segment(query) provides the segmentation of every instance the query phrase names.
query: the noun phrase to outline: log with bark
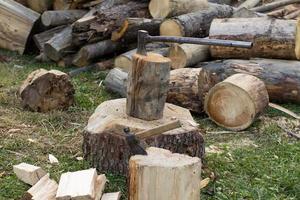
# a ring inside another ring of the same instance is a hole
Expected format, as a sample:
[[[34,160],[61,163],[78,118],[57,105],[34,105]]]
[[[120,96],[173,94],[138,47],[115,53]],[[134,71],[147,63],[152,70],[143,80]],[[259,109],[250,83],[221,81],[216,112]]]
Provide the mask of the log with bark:
[[[105,9],[99,10],[101,11],[96,12],[95,16],[86,16],[74,23],[73,30],[73,36],[76,43],[84,43],[88,42],[92,43],[98,41],[110,38],[113,31],[117,30],[121,25],[124,19],[131,17],[145,18],[149,17],[149,13],[147,9],[147,3],[131,1],[127,3],[115,6],[111,8]],[[87,23],[85,18],[89,18]]]
[[[239,5],[237,9],[245,8],[249,9],[254,7],[260,3],[262,1],[260,0],[247,0],[245,1],[241,4]]]
[[[265,12],[270,11],[283,6],[295,3],[300,3],[300,1],[298,0],[279,0],[281,1],[270,2],[272,3],[262,5],[258,7],[252,8],[251,10],[258,12]]]
[[[29,46],[31,33],[33,34],[34,27],[40,16],[38,13],[12,0],[1,0],[0,3],[0,48],[7,49],[12,51],[16,51],[20,54],[22,54],[26,51]]]
[[[70,24],[74,22],[79,19],[87,13],[87,11],[85,10],[66,10],[62,11],[47,11],[42,14],[41,19],[42,24],[47,27],[52,26],[57,26]]]
[[[160,29],[160,35],[174,36],[193,37],[208,37],[211,22],[216,18],[223,18],[230,17],[233,13],[233,7],[226,5],[222,5],[210,3],[208,9],[201,10],[199,11],[178,16],[166,20],[161,24]]]
[[[147,149],[148,155],[137,155],[130,158],[129,165],[129,200],[139,200],[143,199],[156,200],[160,199],[167,200],[199,200],[200,198],[201,165],[201,160],[198,158],[188,156],[181,154],[174,154],[168,150],[152,147]]]
[[[194,1],[186,0],[151,0],[149,6],[149,10],[153,18],[166,18],[180,15],[193,12],[200,10],[206,9],[208,6],[208,4],[207,0],[192,0]]]
[[[87,126],[84,132],[83,151],[86,159],[90,161],[92,165],[101,171],[107,171],[115,173],[127,175],[128,173],[128,162],[132,154],[129,146],[123,133],[124,128],[130,128],[131,132],[134,133],[155,128],[155,127],[174,121],[175,118],[180,121],[182,127],[165,132],[161,134],[140,140],[147,145],[167,149],[175,153],[181,153],[203,158],[204,154],[204,144],[203,138],[197,127],[197,125],[188,110],[171,104],[166,104],[162,120],[146,121],[128,116],[126,113],[126,99],[116,99],[114,100],[107,101],[99,105],[95,112],[90,118]]]
[[[199,95],[200,99],[204,99],[205,96],[212,87],[216,84],[222,81],[228,77],[234,74],[238,73],[242,73],[246,74],[253,75],[261,79],[265,84],[269,94],[270,101],[274,102],[283,103],[300,103],[300,62],[298,61],[279,60],[271,59],[252,59],[250,60],[233,60],[215,61],[204,63],[200,63],[196,66],[202,68],[202,69],[199,75]]]
[[[35,11],[39,13],[43,13],[43,12],[48,10],[52,8],[53,6],[53,0],[27,0],[27,3],[28,7]]]
[[[220,19],[216,19],[212,22],[209,35],[209,38],[214,39],[222,39],[248,41],[253,42],[253,47],[250,49],[246,49],[231,47],[211,46],[210,48],[211,56],[215,58],[245,58],[247,59],[253,57],[273,58],[284,59],[300,59],[300,49],[298,25],[295,20],[284,20],[267,18],[263,18],[240,18]]]
[[[252,75],[244,74],[239,73],[231,76],[219,83],[214,86],[208,93],[205,100],[204,108],[209,117],[218,125],[230,130],[236,131],[240,131],[245,129],[249,127],[254,121],[268,106],[269,102],[269,98],[267,90],[263,81]]]
[[[56,109],[65,109],[72,105],[74,101],[74,94],[75,92],[72,84],[70,79],[68,75],[62,72],[56,70],[52,70],[48,71],[43,69],[39,69],[31,73],[23,83],[21,86],[19,91],[22,102],[23,107],[29,109],[33,111],[41,112],[45,112]]]

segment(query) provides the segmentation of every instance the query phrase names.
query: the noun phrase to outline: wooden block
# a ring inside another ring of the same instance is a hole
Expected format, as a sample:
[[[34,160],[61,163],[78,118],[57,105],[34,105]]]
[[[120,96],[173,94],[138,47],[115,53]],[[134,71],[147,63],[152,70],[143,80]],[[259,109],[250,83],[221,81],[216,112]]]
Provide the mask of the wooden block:
[[[55,196],[57,191],[58,185],[55,181],[50,179],[48,174],[42,177],[34,186],[29,189],[21,199],[22,200],[55,200]]]
[[[103,190],[106,182],[106,178],[105,175],[103,175],[97,176],[97,174],[96,169],[87,169],[89,170],[85,170],[74,172],[69,172],[62,174],[61,178],[60,179],[56,197],[56,200],[68,200],[72,199],[77,200],[93,200],[100,199]]]
[[[119,200],[121,196],[121,193],[120,192],[117,192],[113,193],[107,193],[103,194],[102,198],[100,199],[103,200]]]
[[[25,163],[21,163],[21,164],[13,166],[13,170],[17,177],[24,182],[28,184],[33,185],[37,183],[42,177],[46,175],[46,173],[42,168],[32,165]]]

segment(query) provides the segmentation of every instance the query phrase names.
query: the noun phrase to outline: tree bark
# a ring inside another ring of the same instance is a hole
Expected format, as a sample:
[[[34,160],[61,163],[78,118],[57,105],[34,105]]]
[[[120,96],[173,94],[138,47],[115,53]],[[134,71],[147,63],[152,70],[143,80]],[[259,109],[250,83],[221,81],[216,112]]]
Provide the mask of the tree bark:
[[[278,1],[267,4],[265,4],[261,6],[250,9],[257,12],[265,12],[276,9],[277,8],[287,5],[295,3],[299,3],[300,1],[298,0],[280,0],[282,1]]]
[[[254,7],[260,3],[262,1],[260,0],[247,0],[243,2],[243,3],[238,6],[238,9],[245,8],[249,9]]]
[[[112,33],[112,35],[111,40],[115,41],[122,40],[123,42],[130,43],[137,42],[137,36],[138,30],[145,30],[151,35],[159,35],[159,28],[162,21],[162,19],[156,19],[136,18],[127,18],[119,28]]]
[[[135,117],[140,119],[149,120],[156,120],[162,118],[165,103],[167,95],[169,81],[170,75],[170,59],[164,57],[158,54],[154,54],[148,53],[147,56],[136,54],[133,57],[133,62],[131,70],[129,71],[129,75],[127,91],[127,100],[126,111],[129,116]]]
[[[30,8],[35,11],[39,13],[43,13],[43,12],[48,10],[52,8],[53,6],[53,0],[27,0],[27,3],[29,7]]]
[[[208,93],[205,99],[204,109],[211,119],[218,125],[230,130],[236,131],[240,131],[245,129],[249,127],[254,121],[259,114],[263,113],[268,106],[269,102],[269,98],[267,90],[265,86],[264,82],[252,75],[244,74],[239,73],[231,76],[226,79],[220,83],[216,84]]]
[[[151,129],[171,121],[175,118],[181,122],[181,128],[174,129],[164,133],[141,140],[141,142],[147,145],[167,149],[175,153],[182,153],[201,158],[204,156],[204,141],[202,136],[198,129],[196,124],[188,110],[171,104],[166,104],[163,119],[152,121],[146,121],[131,117],[126,114],[126,99],[117,99],[115,100],[107,101],[101,104],[90,118],[87,126],[85,129],[84,134],[83,151],[86,159],[90,161],[92,165],[100,171],[107,171],[119,174],[128,175],[128,165],[129,159],[132,155],[128,144],[123,133],[124,127],[129,127],[134,133],[145,130]]]
[[[70,24],[74,22],[78,19],[80,18],[88,12],[85,10],[65,10],[63,11],[47,11],[42,14],[41,19],[42,22],[44,26],[48,27],[51,26],[57,26]]]
[[[154,200],[162,199],[167,200],[199,200],[200,198],[201,165],[201,161],[199,158],[191,157],[181,154],[174,154],[168,150],[152,147],[147,149],[148,155],[137,155],[130,158],[129,165],[129,200],[139,200],[143,199]]]
[[[267,18],[232,18],[230,19],[216,19],[213,21],[210,29],[209,38],[214,39],[237,40],[253,42],[253,46],[251,49],[237,48],[231,47],[211,46],[210,49],[212,57],[217,58],[243,58],[248,59],[252,57],[256,57],[286,59],[300,59],[300,49],[298,32],[296,32],[297,22],[294,20],[283,20]]]
[[[201,10],[196,12],[189,13],[171,18],[166,20],[161,24],[160,29],[160,35],[178,36],[187,37],[207,37],[209,33],[210,26],[214,18],[223,18],[230,17],[233,13],[233,7],[226,5],[222,5],[210,3],[208,9]]]
[[[209,6],[207,0],[192,0],[194,1],[186,0],[151,0],[149,5],[149,9],[150,13],[153,18],[167,18],[193,12],[205,9]]]
[[[238,73],[242,73],[246,74],[253,75],[261,79],[265,84],[269,93],[270,101],[274,102],[283,103],[300,103],[300,62],[298,61],[277,60],[269,59],[252,59],[250,60],[232,60],[216,61],[205,63],[200,63],[196,66],[202,68],[202,69],[199,75],[199,95],[200,99],[204,99],[205,96],[210,89],[216,84],[222,81],[228,77],[234,74]]]
[[[16,51],[20,54],[23,54],[27,48],[30,40],[30,35],[32,34],[35,23],[39,19],[40,15],[36,12],[31,10],[16,2],[12,0],[1,0],[0,3],[0,48],[7,49],[7,50]]]
[[[172,69],[177,69],[187,67],[191,67],[199,63],[199,62],[208,60],[210,58],[209,47],[210,46],[204,45],[187,44],[183,44],[179,45],[175,44],[170,47],[169,54],[169,58],[171,59],[172,65],[171,64]]]

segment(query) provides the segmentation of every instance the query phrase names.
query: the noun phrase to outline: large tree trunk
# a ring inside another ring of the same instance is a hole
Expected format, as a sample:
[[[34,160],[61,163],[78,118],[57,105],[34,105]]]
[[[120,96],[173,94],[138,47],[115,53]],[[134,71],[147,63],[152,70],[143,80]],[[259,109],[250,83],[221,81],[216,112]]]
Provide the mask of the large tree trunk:
[[[136,17],[145,18],[149,17],[149,13],[147,9],[147,4],[145,3],[131,1],[125,4],[118,5],[108,9],[104,9],[98,12],[95,17],[82,27],[82,25],[79,20],[74,24],[73,29],[73,36],[76,42],[93,42],[102,40],[107,39],[111,37],[111,33],[116,30],[120,27],[124,19],[131,17]],[[82,19],[81,21],[86,22]]]
[[[168,150],[151,147],[147,149],[148,155],[137,155],[130,158],[129,165],[129,200],[140,200],[144,199],[151,200],[199,200],[200,198],[201,165],[201,160],[198,158],[188,156],[180,154],[174,154]]]
[[[86,159],[90,161],[92,165],[100,171],[108,171],[114,173],[128,175],[128,162],[132,154],[129,146],[123,133],[123,129],[127,127],[134,133],[155,128],[158,126],[174,121],[174,117],[181,122],[181,128],[174,129],[155,136],[151,136],[141,140],[141,141],[147,145],[167,149],[175,153],[181,153],[203,158],[204,154],[204,143],[203,138],[197,127],[197,125],[188,110],[171,104],[166,104],[163,117],[162,119],[153,121],[146,121],[131,117],[126,114],[126,99],[117,99],[115,100],[107,101],[101,104],[90,118],[84,133],[83,151]]]
[[[164,57],[158,54],[147,53],[149,54],[146,56],[135,54],[133,57],[133,62],[132,67],[129,72],[128,80],[127,95],[127,101],[126,110],[128,115],[134,117],[141,119],[148,120],[156,120],[162,118],[165,103],[167,95],[170,75],[170,59]]]
[[[193,12],[204,9],[206,9],[208,6],[207,0],[192,0],[194,1],[186,0],[151,0],[149,6],[149,10],[153,18],[166,18],[180,15]]]
[[[7,49],[12,51],[16,51],[20,54],[23,54],[29,42],[30,36],[32,32],[34,26],[39,17],[41,16],[37,13],[12,0],[1,0],[0,3],[0,48]]]
[[[253,75],[261,79],[265,84],[269,93],[270,101],[274,102],[285,103],[300,103],[300,62],[296,61],[279,60],[265,59],[254,59],[250,60],[232,60],[216,61],[205,63],[201,63],[196,67],[201,67],[202,69],[199,75],[199,95],[200,99],[204,99],[205,96],[212,87],[216,84],[222,81],[228,77],[232,75],[237,73],[241,73]]]
[[[53,0],[27,0],[27,3],[29,7],[30,8],[35,11],[40,13],[44,13],[43,12],[48,10],[52,8],[53,4]]]
[[[212,57],[219,58],[247,58],[255,57],[287,59],[299,59],[300,57],[299,37],[296,31],[297,23],[295,20],[283,20],[267,18],[232,18],[230,19],[215,19],[212,23],[210,30],[209,37],[212,39],[220,39],[248,41],[253,42],[253,47],[250,49],[229,47],[211,46],[210,49]]]
[[[239,73],[231,76],[223,81],[214,86],[208,93],[205,99],[204,109],[209,116],[214,122],[223,127],[230,130],[237,131],[243,130],[249,127],[253,123],[257,116],[263,112],[268,106],[269,102],[269,98],[267,90],[263,81],[252,75],[244,74]]]
[[[80,18],[88,12],[85,10],[65,10],[63,11],[47,11],[42,14],[41,19],[42,22],[44,26],[48,27],[49,26],[56,26],[70,24]]]
[[[192,37],[208,37],[211,22],[216,18],[223,18],[230,17],[233,13],[233,7],[227,5],[223,5],[215,4],[210,3],[208,9],[201,10],[199,11],[178,16],[166,20],[161,24],[160,29],[160,34],[163,35],[175,36]]]

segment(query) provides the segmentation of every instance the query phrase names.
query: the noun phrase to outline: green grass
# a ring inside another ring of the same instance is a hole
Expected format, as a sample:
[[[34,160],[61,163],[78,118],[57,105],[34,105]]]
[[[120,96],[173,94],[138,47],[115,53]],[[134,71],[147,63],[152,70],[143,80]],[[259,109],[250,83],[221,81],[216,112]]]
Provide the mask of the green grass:
[[[59,68],[52,63],[44,64],[35,62],[32,56],[21,56],[5,51],[0,51],[0,55],[11,57],[10,63],[0,63],[0,192],[0,200],[19,199],[29,186],[18,180],[12,171],[12,166],[21,162],[26,162],[41,166],[50,173],[52,178],[58,181],[61,174],[65,172],[85,169],[89,168],[89,163],[85,161],[78,161],[75,157],[83,157],[81,149],[82,141],[82,131],[94,109],[103,101],[118,97],[107,92],[100,82],[105,78],[105,73],[93,72],[84,73],[72,79],[76,90],[76,102],[74,106],[65,111],[54,111],[46,114],[30,112],[22,109],[17,95],[18,87],[31,71],[39,68],[67,70]],[[294,131],[299,128],[300,123],[277,111],[269,109],[265,115],[261,117],[247,130],[241,133],[219,132],[224,131],[204,116],[195,116],[203,132],[208,131],[204,135],[207,147],[215,146],[219,149],[219,153],[207,152],[202,173],[203,178],[213,177],[208,186],[203,189],[201,193],[203,199],[300,199],[300,143],[293,138],[289,138],[276,124],[281,122]],[[124,177],[111,174],[107,174],[109,181],[105,191],[122,191],[125,199],[126,195],[126,181]],[[47,160],[50,153],[55,155],[60,161],[60,165],[50,165]],[[300,105],[284,105],[299,114]]]

